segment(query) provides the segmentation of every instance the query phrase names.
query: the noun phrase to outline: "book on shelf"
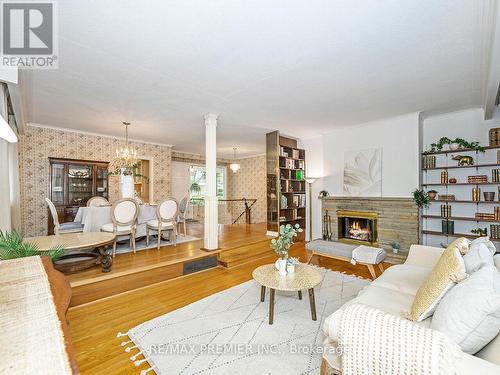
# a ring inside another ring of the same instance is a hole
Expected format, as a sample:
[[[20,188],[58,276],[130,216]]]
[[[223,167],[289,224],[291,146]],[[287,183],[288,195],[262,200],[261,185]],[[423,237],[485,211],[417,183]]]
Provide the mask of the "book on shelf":
[[[476,175],[474,176],[468,176],[468,183],[483,183],[488,182],[488,180],[487,175]]]
[[[446,204],[444,204],[440,206],[441,212],[441,217],[450,217],[451,215],[451,206]]]
[[[294,207],[301,207],[305,205],[305,195],[301,194],[294,194],[292,198],[293,206]]]
[[[448,220],[442,220],[442,233],[445,234],[454,234],[454,221]]]
[[[422,164],[423,162],[423,167],[424,169],[428,169],[435,168],[436,166],[436,157],[434,156],[429,155],[425,155],[424,154]]]
[[[475,218],[481,220],[495,220],[495,213],[484,213],[478,212],[476,213],[475,214]]]
[[[500,239],[500,225],[496,224],[491,224],[490,227],[490,237],[493,239]]]
[[[500,169],[493,169],[492,172],[492,181],[495,182],[500,182]]]

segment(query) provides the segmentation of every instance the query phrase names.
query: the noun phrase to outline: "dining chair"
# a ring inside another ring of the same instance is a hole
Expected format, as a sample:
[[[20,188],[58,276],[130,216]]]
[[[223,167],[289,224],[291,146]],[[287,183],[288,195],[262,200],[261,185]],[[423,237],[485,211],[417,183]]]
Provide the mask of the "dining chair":
[[[132,247],[134,255],[136,251],[135,235],[136,231],[137,219],[139,212],[139,206],[135,200],[131,198],[123,198],[118,200],[112,205],[111,212],[112,223],[105,224],[101,227],[101,231],[106,232],[114,233],[116,236],[113,246],[113,259],[115,256],[118,236],[130,235],[130,246]]]
[[[182,224],[183,228],[183,235],[186,236],[186,217],[188,209],[189,196],[184,196],[181,200],[179,204],[179,213],[177,217],[177,225],[178,225]]]
[[[83,232],[84,227],[82,223],[78,222],[71,222],[59,223],[59,220],[57,210],[55,206],[51,200],[45,197],[46,202],[48,206],[52,217],[54,228],[54,234],[58,234],[73,233]]]
[[[94,196],[87,201],[87,207],[92,207],[105,206],[109,205],[109,201],[105,198],[100,196]]]
[[[157,243],[157,249],[160,250],[161,235],[163,230],[171,231],[171,236],[173,233],[173,238],[174,246],[176,246],[177,228],[176,222],[176,218],[178,213],[178,204],[177,200],[173,198],[169,198],[158,205],[156,211],[157,219],[151,220],[147,222],[146,227],[146,243],[149,247],[149,236],[150,230],[157,231],[158,236]]]

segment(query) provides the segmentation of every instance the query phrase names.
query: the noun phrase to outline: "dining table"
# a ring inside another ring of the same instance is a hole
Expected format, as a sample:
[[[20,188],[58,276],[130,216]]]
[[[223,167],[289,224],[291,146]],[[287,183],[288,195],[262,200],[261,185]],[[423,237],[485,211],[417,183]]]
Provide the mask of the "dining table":
[[[81,207],[80,206],[74,219],[75,222],[79,222],[83,224],[83,232],[99,232],[104,224],[112,223],[112,205],[101,205],[103,206]],[[139,204],[139,212],[136,223],[137,224],[135,237],[137,238],[146,236],[146,224],[148,221],[156,219],[156,210],[157,205],[153,204]]]

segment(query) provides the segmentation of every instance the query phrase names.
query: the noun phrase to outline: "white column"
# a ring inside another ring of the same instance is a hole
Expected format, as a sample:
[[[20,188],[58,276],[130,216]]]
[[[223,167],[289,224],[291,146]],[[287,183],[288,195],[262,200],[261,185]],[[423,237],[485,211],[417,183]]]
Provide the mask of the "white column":
[[[214,250],[218,249],[218,205],[216,183],[216,170],[217,166],[216,161],[216,132],[218,115],[210,113],[205,115],[205,127],[206,177],[205,211],[204,224],[204,246],[205,250]]]

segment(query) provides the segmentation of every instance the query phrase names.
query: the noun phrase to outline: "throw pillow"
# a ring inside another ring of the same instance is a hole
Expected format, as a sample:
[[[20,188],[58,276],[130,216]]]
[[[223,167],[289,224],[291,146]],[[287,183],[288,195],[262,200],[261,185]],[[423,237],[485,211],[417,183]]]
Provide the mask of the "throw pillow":
[[[475,354],[491,341],[500,331],[500,274],[494,266],[484,266],[447,293],[437,307],[432,319],[431,328],[441,332],[459,345],[464,352],[471,354]]]
[[[463,257],[465,265],[466,273],[471,274],[477,271],[484,266],[493,266],[494,264],[493,254],[487,244],[483,242],[475,242],[478,240],[474,240],[471,244],[469,251]]]
[[[438,303],[449,290],[458,282],[462,280],[467,276],[465,272],[465,267],[462,255],[468,251],[468,240],[465,238],[458,238],[449,245],[444,251],[424,283],[420,287],[417,292],[408,317],[411,320],[419,322],[432,315]]]

